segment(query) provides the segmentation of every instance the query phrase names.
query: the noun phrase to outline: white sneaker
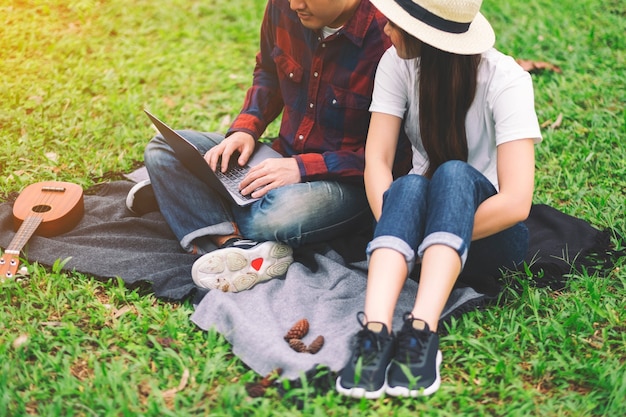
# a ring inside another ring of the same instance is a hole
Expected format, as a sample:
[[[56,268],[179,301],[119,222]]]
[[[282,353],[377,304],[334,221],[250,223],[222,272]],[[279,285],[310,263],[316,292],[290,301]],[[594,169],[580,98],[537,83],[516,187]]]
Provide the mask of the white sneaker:
[[[139,182],[133,186],[127,194],[126,203],[126,207],[132,212],[138,215],[142,215],[154,211],[158,211],[159,209],[150,180],[148,179]]]
[[[285,274],[293,261],[292,248],[286,244],[270,241],[260,243],[245,239],[240,239],[226,247],[218,249],[204,255],[194,262],[191,273],[194,283],[200,288],[221,290],[225,292],[237,292],[248,289],[256,284]]]

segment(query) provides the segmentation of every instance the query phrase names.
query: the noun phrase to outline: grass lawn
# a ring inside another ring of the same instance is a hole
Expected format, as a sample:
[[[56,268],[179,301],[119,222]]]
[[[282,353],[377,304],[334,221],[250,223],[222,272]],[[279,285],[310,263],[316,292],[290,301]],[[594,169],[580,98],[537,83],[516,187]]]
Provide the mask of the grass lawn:
[[[218,333],[198,331],[188,320],[194,309],[190,302],[170,303],[116,281],[100,282],[89,276],[61,271],[60,262],[50,270],[30,263],[28,280],[0,282],[0,416],[176,416],[199,415],[232,416],[490,415],[505,416],[622,416],[626,407],[626,274],[623,257],[606,279],[587,273],[572,275],[563,291],[536,288],[517,276],[522,291],[507,289],[499,305],[469,313],[451,323],[443,342],[442,388],[430,398],[407,400],[386,398],[375,401],[357,401],[308,387],[287,387],[284,397],[272,388],[265,397],[250,398],[244,385],[259,378],[232,354],[230,346]],[[265,1],[217,0],[0,0],[0,200],[4,201],[31,183],[47,180],[72,181],[86,187],[115,179],[141,164],[143,148],[153,133],[142,110],[146,106],[174,127],[223,132],[239,110],[251,77]],[[602,228],[613,228],[626,235],[626,5],[623,0],[517,0],[505,1],[485,0],[482,10],[496,29],[498,49],[515,57],[556,65],[561,71],[546,70],[533,74],[537,110],[545,138],[537,148],[536,203],[547,203]],[[277,123],[273,123],[266,135],[276,135]]]

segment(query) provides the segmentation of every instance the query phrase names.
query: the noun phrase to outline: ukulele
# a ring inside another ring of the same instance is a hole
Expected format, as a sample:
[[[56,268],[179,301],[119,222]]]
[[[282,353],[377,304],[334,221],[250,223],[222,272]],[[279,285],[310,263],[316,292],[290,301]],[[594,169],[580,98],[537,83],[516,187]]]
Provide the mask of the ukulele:
[[[15,276],[19,263],[19,254],[28,241],[36,231],[38,235],[49,237],[70,231],[80,220],[84,214],[83,191],[79,185],[67,182],[47,181],[29,185],[21,192],[14,204],[13,211],[14,229],[17,231],[0,260],[0,281],[6,278],[11,278]]]

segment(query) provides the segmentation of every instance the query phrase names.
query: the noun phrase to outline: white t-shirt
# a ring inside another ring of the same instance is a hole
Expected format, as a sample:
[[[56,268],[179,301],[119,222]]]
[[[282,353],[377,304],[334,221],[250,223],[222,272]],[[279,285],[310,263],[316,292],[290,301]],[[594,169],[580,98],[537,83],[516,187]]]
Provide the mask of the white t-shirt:
[[[337,28],[331,28],[327,26],[324,26],[321,30],[323,39],[325,39],[332,35],[333,35],[339,31],[343,26],[341,26]]]
[[[468,163],[486,176],[498,190],[496,146],[513,140],[533,138],[537,144],[542,140],[540,129],[534,107],[534,94],[530,75],[525,71],[511,58],[493,48],[482,54],[478,70],[478,80],[476,94],[466,117],[466,132],[468,143]],[[391,47],[383,56],[378,66],[370,111],[388,114],[406,119],[405,130],[413,148],[413,167],[410,173],[423,174],[427,167],[427,156],[422,144],[419,129],[417,75],[417,58],[408,60],[398,57],[395,47]]]

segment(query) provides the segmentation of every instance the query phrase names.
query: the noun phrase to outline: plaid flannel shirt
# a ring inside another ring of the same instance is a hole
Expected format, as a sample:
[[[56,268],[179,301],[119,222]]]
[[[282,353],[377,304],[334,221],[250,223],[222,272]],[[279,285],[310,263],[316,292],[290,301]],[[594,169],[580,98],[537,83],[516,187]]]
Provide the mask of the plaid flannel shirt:
[[[330,179],[362,182],[364,166],[364,149],[370,118],[369,108],[377,65],[383,53],[391,44],[383,30],[387,20],[366,0],[362,0],[354,15],[337,33],[323,40],[320,32],[305,28],[291,9],[287,0],[269,0],[261,28],[261,42],[254,72],[253,84],[247,93],[243,108],[226,135],[239,131],[249,132],[256,140],[262,135],[269,123],[282,114],[279,136],[273,143],[273,147],[284,156],[294,157],[297,161],[303,181]]]

